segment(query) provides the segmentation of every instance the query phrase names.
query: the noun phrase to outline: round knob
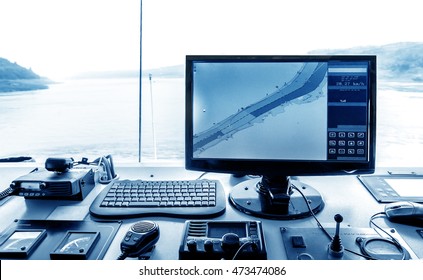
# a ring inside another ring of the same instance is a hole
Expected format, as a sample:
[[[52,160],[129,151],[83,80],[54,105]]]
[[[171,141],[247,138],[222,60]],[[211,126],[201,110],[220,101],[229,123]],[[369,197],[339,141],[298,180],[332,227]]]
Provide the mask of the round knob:
[[[197,242],[194,240],[189,240],[187,243],[188,250],[193,252],[197,250]]]
[[[205,251],[213,251],[213,242],[210,240],[206,240],[204,243],[204,247]]]
[[[343,219],[342,215],[338,214],[337,213],[334,217],[335,222],[340,223],[344,220]]]
[[[226,251],[233,251],[238,249],[240,245],[240,242],[239,237],[237,234],[233,233],[226,233],[222,238],[221,245],[222,249]]]

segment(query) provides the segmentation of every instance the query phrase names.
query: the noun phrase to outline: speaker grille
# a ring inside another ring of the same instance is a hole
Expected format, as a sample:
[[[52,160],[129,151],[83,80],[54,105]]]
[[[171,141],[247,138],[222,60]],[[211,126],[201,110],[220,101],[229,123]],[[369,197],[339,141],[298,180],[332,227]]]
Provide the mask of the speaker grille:
[[[188,230],[187,234],[189,235],[187,236],[198,237],[206,237],[207,231],[207,223],[203,221],[191,221],[189,224]]]
[[[46,185],[46,189],[45,187],[44,192],[50,195],[57,195],[68,196],[72,195],[72,186],[70,183],[64,182],[47,182]]]
[[[148,232],[152,230],[156,227],[156,224],[154,222],[148,221],[143,221],[136,223],[133,225],[132,226],[132,230],[135,232],[140,233],[144,233]]]

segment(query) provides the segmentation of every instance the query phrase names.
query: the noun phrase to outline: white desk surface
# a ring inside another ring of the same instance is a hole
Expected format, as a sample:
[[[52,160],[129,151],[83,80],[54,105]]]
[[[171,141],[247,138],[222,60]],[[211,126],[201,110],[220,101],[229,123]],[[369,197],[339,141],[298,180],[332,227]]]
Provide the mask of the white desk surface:
[[[368,228],[370,218],[373,214],[384,211],[384,204],[378,203],[360,182],[354,174],[345,176],[299,177],[301,182],[311,185],[320,192],[324,199],[325,207],[316,215],[323,225],[329,227],[335,227],[334,215],[340,213],[343,217],[342,227],[361,228]],[[47,219],[82,219],[88,221],[92,219],[88,212],[91,203],[97,195],[105,186],[98,184],[83,201],[52,201],[30,200],[17,196],[10,197],[1,202],[0,211],[0,231],[4,230],[16,219],[38,220]],[[178,252],[182,237],[185,219],[164,217],[143,217],[124,220],[103,259],[116,259],[120,253],[120,243],[126,232],[132,224],[140,220],[151,220],[158,223],[160,230],[160,238],[151,259],[178,259]],[[213,219],[218,220],[258,220],[262,221],[267,248],[268,259],[287,259],[279,227],[296,227],[317,228],[316,221],[311,217],[290,221],[263,219],[247,215],[234,209],[228,201],[225,214]],[[166,180],[197,179],[203,173],[187,171],[182,167],[151,167],[137,166],[121,167],[117,166],[116,171],[121,179]],[[401,236],[413,250],[419,259],[423,259],[423,240],[416,231],[417,227],[393,223],[385,219],[378,219],[377,223],[382,226],[396,229]],[[14,179],[31,171],[35,167],[15,166],[0,166],[0,190],[6,189]],[[232,187],[247,178],[236,178],[227,174],[208,173],[202,178],[213,179],[218,179],[223,183],[227,197]],[[387,171],[381,171],[384,175]]]

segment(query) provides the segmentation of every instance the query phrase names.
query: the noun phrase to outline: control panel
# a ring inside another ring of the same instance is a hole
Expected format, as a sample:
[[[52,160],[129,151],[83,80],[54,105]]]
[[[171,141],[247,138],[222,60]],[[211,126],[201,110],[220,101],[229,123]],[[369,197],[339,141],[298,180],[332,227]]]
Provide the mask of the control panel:
[[[255,259],[267,259],[266,248],[261,221],[212,221],[192,220],[185,222],[185,228],[179,251],[179,259],[187,260],[190,259]]]

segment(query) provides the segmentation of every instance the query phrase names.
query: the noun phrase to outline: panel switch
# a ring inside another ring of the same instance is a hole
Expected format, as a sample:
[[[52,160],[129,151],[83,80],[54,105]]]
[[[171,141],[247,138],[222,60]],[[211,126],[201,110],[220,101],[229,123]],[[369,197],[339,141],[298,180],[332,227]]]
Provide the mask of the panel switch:
[[[306,245],[303,237],[301,236],[292,236],[291,239],[293,248],[306,248]]]

